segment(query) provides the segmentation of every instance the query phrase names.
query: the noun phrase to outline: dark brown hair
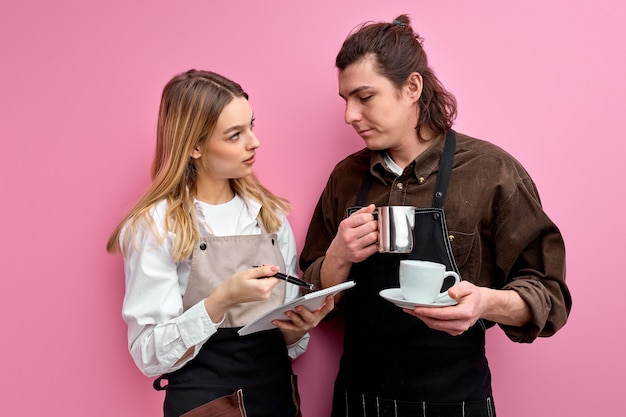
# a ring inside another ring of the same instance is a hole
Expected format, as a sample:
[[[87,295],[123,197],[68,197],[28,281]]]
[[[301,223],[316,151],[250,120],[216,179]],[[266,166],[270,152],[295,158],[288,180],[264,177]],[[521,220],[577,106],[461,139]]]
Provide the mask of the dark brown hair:
[[[457,105],[455,97],[445,89],[428,64],[427,55],[423,48],[423,39],[413,32],[408,15],[399,15],[392,23],[376,22],[367,22],[359,26],[344,42],[336,58],[336,68],[342,70],[368,56],[373,56],[377,72],[387,78],[399,89],[405,84],[411,73],[418,72],[423,78],[423,90],[419,100],[420,112],[417,128],[424,124],[437,134],[443,133],[450,129],[457,114]]]

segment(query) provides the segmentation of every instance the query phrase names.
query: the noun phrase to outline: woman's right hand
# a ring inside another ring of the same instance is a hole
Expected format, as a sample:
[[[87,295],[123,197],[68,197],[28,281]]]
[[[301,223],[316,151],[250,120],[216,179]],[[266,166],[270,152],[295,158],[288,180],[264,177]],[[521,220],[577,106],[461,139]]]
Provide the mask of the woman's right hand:
[[[279,271],[279,267],[272,265],[265,265],[237,272],[232,275],[211,294],[204,301],[204,307],[214,323],[221,321],[226,311],[232,307],[238,304],[255,301],[263,301],[270,298],[272,290],[281,280],[271,277]]]

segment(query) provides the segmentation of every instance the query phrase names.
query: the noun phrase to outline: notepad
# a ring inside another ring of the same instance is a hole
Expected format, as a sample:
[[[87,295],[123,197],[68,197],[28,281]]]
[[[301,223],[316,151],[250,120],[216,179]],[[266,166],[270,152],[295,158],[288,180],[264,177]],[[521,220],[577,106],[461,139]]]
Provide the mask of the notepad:
[[[238,333],[242,336],[261,331],[271,329],[277,327],[272,324],[272,320],[288,320],[284,313],[290,310],[294,310],[296,306],[301,305],[312,311],[320,307],[325,301],[326,296],[332,294],[336,294],[355,285],[355,281],[347,281],[342,283],[320,290],[306,294],[287,303],[273,309],[264,314],[240,329]]]

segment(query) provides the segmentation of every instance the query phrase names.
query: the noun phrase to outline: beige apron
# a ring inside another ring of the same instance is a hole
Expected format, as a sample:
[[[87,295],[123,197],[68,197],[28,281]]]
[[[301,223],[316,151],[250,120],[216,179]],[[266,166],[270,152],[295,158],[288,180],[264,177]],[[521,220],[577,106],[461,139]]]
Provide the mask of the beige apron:
[[[282,281],[274,287],[269,301],[244,303],[229,309],[219,329],[203,346],[197,356],[179,370],[161,377],[169,382],[165,388],[164,417],[208,417],[212,416],[231,417],[293,417],[300,416],[300,404],[296,377],[293,373],[285,342],[279,330],[275,329],[246,336],[239,336],[237,330],[260,315],[284,303],[286,283]],[[233,274],[256,265],[269,264],[276,265],[285,273],[285,266],[275,233],[255,235],[229,236],[220,237],[212,236],[203,238],[196,244],[192,257],[191,271],[187,289],[183,297],[183,305],[185,310],[204,299]]]
[[[260,235],[223,236],[215,236],[203,237],[195,247],[192,258],[191,272],[187,288],[183,298],[183,306],[186,310],[208,296],[229,277],[236,272],[250,268],[254,265],[270,264],[279,266],[281,272],[285,272],[285,264],[279,248],[276,234],[262,234]],[[247,324],[260,315],[284,303],[285,297],[285,283],[281,281],[273,290],[269,300],[241,304],[230,309],[226,314],[225,320],[220,327],[240,327]]]

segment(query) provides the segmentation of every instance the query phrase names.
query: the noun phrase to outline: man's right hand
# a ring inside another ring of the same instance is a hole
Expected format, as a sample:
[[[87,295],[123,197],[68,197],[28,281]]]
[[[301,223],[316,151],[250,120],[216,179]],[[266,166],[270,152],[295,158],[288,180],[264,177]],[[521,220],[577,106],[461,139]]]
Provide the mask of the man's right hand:
[[[323,263],[321,269],[321,278],[322,286],[326,287],[337,284],[346,280],[348,276],[353,263],[360,262],[377,252],[378,248],[377,244],[378,240],[378,226],[377,221],[374,217],[375,205],[371,204],[368,206],[364,207],[353,213],[347,218],[340,223],[337,234],[331,243],[328,249]]]

